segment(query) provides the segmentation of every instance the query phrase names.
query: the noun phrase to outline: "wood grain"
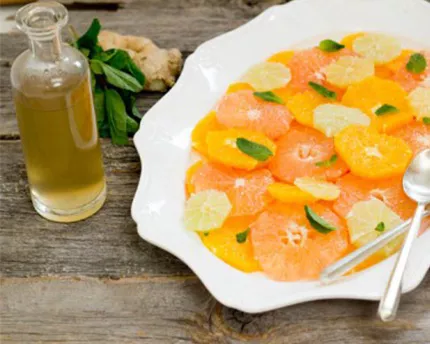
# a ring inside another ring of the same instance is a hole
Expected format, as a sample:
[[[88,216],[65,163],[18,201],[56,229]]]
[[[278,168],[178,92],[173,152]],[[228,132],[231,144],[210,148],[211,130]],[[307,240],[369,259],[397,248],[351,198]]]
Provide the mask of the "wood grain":
[[[26,176],[20,141],[0,141],[0,237],[1,243],[0,258],[3,276],[18,276],[76,275],[118,278],[123,276],[190,275],[191,273],[185,265],[169,254],[140,239],[130,213],[131,202],[137,185],[140,172],[140,162],[133,146],[117,147],[104,139],[103,148],[108,187],[108,200],[100,212],[86,221],[70,224],[60,224],[47,221],[36,214],[29,199]]]
[[[429,294],[430,280],[429,276],[421,288],[403,298],[397,320],[387,324],[381,322],[375,317],[377,304],[373,302],[339,300],[321,301],[298,305],[272,312],[255,315],[246,314],[221,306],[214,301],[199,281],[194,277],[169,278],[157,277],[153,278],[128,278],[116,281],[87,278],[79,279],[42,279],[38,278],[20,279],[11,278],[2,281],[1,295],[2,343],[36,343],[40,342],[95,343],[196,343],[218,344],[237,343],[305,344],[309,343],[388,344],[428,344],[430,337],[430,299]]]

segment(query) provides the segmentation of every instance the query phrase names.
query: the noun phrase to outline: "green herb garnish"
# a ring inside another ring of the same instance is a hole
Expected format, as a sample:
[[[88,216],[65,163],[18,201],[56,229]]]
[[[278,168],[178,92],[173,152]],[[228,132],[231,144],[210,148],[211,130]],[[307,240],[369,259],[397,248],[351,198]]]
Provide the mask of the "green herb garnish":
[[[273,156],[273,152],[265,146],[255,142],[248,140],[244,138],[237,138],[236,143],[238,149],[245,154],[249,156],[250,156],[258,161],[262,162],[266,161],[269,157]]]
[[[327,52],[335,52],[340,50],[344,48],[346,46],[335,41],[328,39],[324,39],[326,40],[322,40],[319,44],[319,48],[324,51]]]
[[[304,208],[305,210],[306,216],[311,226],[319,232],[323,234],[327,234],[333,231],[337,230],[337,228],[332,225],[319,216],[307,205],[306,204]]]
[[[87,58],[89,62],[91,73],[91,84],[92,88],[98,128],[100,137],[111,137],[113,143],[121,145],[128,143],[128,136],[134,134],[138,129],[141,116],[136,106],[136,94],[143,89],[145,82],[145,76],[134,62],[126,51],[119,49],[111,49],[104,51],[98,42],[98,36],[101,29],[101,25],[98,19],[94,19],[88,29],[80,38],[71,26],[70,30],[75,37],[74,41],[72,45],[81,51]]]
[[[326,98],[335,100],[337,96],[336,97],[336,93],[328,89],[321,85],[311,81],[308,84],[311,88],[321,95]]]
[[[425,58],[422,54],[418,53],[415,53],[410,56],[408,63],[406,65],[406,69],[410,72],[416,74],[422,73],[426,68],[427,66],[427,62]]]
[[[338,156],[335,154],[331,156],[330,159],[323,161],[317,162],[315,165],[319,167],[329,167],[334,164],[338,160]]]
[[[270,91],[266,91],[268,92],[253,92],[254,96],[258,97],[266,101],[271,102],[277,103],[283,105],[286,103],[278,96],[272,92]]]
[[[380,222],[375,228],[375,231],[382,232],[385,230],[385,224],[384,222]]]
[[[423,117],[423,119],[422,119],[424,124],[429,125],[430,125],[430,117]]]
[[[394,113],[398,112],[399,110],[398,108],[392,105],[388,104],[384,104],[378,108],[375,112],[376,115],[379,116],[387,114]]]
[[[203,234],[206,238],[209,234],[209,232],[204,232]]]
[[[248,228],[244,231],[236,234],[236,239],[239,244],[245,243],[247,239],[250,229],[251,228]]]

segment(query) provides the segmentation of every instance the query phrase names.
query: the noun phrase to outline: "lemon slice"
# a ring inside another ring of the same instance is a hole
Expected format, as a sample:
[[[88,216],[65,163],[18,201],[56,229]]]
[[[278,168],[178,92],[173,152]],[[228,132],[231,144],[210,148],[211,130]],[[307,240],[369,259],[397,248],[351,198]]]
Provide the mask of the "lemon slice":
[[[411,106],[412,106],[416,113],[416,117],[420,120],[425,117],[430,117],[430,88],[418,87],[409,94],[408,98],[410,102]]]
[[[187,201],[186,203],[184,215],[184,221],[186,229],[193,231],[206,231],[215,229],[221,227],[228,216],[232,208],[232,206],[227,196],[224,192],[213,190],[207,190],[192,195]]]
[[[381,34],[369,33],[355,39],[352,46],[353,47],[353,51],[361,55],[370,59],[378,64],[382,64],[390,61],[397,57],[401,54],[401,46],[399,42],[396,38]]]
[[[402,223],[402,219],[384,203],[378,199],[372,199],[365,201],[361,201],[354,204],[346,218],[350,236],[351,242],[353,245],[360,247],[375,239],[384,232],[393,229],[397,226]],[[401,236],[388,244],[379,252],[386,257],[395,252],[401,245],[403,237]]]
[[[334,200],[338,198],[340,194],[340,190],[335,184],[322,180],[309,177],[304,177],[300,178],[295,178],[294,184],[300,189],[310,194],[318,199],[327,200]]]
[[[336,61],[327,66],[325,70],[325,73],[327,81],[332,84],[341,87],[346,87],[350,85],[361,81],[370,76],[373,76],[375,71],[373,61],[367,58],[351,56],[342,56]]]
[[[248,83],[257,91],[266,91],[275,89],[280,88],[288,84],[291,79],[291,72],[289,68],[284,65],[280,63],[270,62],[265,62],[252,66],[242,78],[242,82]]]
[[[371,122],[371,119],[359,109],[348,107],[343,105],[329,104],[323,104],[318,106],[314,110],[313,122],[315,128],[323,133],[328,137],[332,137],[345,128],[350,125],[358,125],[369,126]]]

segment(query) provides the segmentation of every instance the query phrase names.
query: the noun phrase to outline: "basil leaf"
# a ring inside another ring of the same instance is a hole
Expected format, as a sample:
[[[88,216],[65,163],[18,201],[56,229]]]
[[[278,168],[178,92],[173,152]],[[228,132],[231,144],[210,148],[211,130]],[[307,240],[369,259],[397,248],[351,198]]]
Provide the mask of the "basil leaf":
[[[250,231],[250,228],[248,228],[244,231],[236,234],[236,241],[240,244],[245,243],[247,239],[248,235]]]
[[[327,52],[335,52],[340,50],[344,48],[346,46],[335,41],[328,39],[325,40],[322,40],[319,44],[319,48],[324,51]]]
[[[319,232],[323,234],[327,234],[333,231],[337,230],[337,228],[332,225],[319,216],[307,205],[306,204],[304,208],[305,210],[306,216],[311,226]]]
[[[140,92],[144,87],[133,77],[126,73],[116,69],[104,63],[100,62],[104,73],[106,77],[107,82],[112,85],[124,90],[128,90],[134,92]]]
[[[376,115],[379,116],[386,114],[395,113],[399,111],[399,109],[394,106],[393,106],[389,104],[384,104],[378,108],[375,112]]]
[[[311,81],[308,84],[311,88],[321,95],[326,98],[335,100],[337,96],[336,93],[328,89],[321,85]]]
[[[127,132],[128,134],[132,134],[136,133],[139,128],[139,124],[132,118],[128,116],[127,115],[126,122]]]
[[[422,119],[424,124],[429,125],[430,125],[430,117],[423,117],[423,119]]]
[[[331,156],[330,159],[323,161],[317,162],[315,165],[319,167],[329,167],[334,164],[338,160],[338,156],[335,154]]]
[[[103,73],[102,63],[98,60],[94,59],[91,59],[90,62],[90,68],[92,72],[96,75],[102,75]]]
[[[121,97],[117,91],[113,89],[106,89],[105,93],[106,101],[106,108],[110,132],[110,135],[114,144],[121,145],[128,143],[127,126],[127,116],[125,106]]]
[[[97,47],[98,41],[98,36],[100,32],[101,28],[101,24],[97,18],[95,18],[86,32],[78,39],[76,43],[77,45],[80,49],[85,48],[91,51],[93,50],[96,45]]]
[[[257,160],[262,162],[266,161],[269,157],[273,156],[273,152],[265,146],[252,141],[248,140],[244,138],[237,138],[236,143],[238,149],[245,154]]]
[[[408,63],[406,65],[406,69],[410,72],[416,74],[422,73],[426,68],[427,66],[427,62],[425,58],[422,54],[418,53],[415,53],[410,56]]]
[[[253,95],[264,100],[270,102],[278,103],[279,104],[284,105],[285,103],[281,98],[272,92],[270,91],[266,91],[268,92],[254,92]]]
[[[97,124],[98,128],[100,128],[103,124],[104,123],[106,114],[105,113],[105,95],[103,90],[100,86],[96,85],[94,89],[93,95],[94,97],[94,106],[96,114]]]
[[[385,224],[384,222],[380,222],[375,228],[375,231],[382,232],[384,232],[385,228]]]

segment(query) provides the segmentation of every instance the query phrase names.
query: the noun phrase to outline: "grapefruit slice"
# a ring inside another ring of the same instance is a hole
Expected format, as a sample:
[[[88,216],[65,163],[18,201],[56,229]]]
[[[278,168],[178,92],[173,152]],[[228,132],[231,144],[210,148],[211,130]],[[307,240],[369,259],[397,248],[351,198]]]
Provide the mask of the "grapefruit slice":
[[[348,248],[348,233],[342,221],[328,208],[315,203],[312,208],[315,213],[338,229],[327,234],[320,233],[313,228],[306,217],[305,212],[302,206],[293,206],[273,207],[261,214],[251,226],[251,238],[255,258],[259,263],[264,272],[272,279],[282,281],[309,280],[318,278],[319,274],[324,268],[344,255]]]
[[[267,192],[268,186],[274,182],[271,174],[268,170],[264,169],[251,172],[244,172],[226,168],[221,166],[210,164],[205,164],[194,173],[191,183],[194,187],[195,192],[199,192],[212,189],[224,192],[226,193],[233,207],[230,216],[244,216],[253,215],[261,211],[271,200]]]
[[[286,106],[270,102],[265,101],[254,96],[253,91],[239,91],[234,93],[226,95],[222,98],[218,106],[217,115],[217,120],[222,124],[230,128],[239,128],[261,132],[271,139],[275,139],[284,134],[288,131],[290,124],[293,119]]]
[[[305,127],[298,125],[293,125],[288,133],[277,141],[277,154],[274,156],[269,164],[269,168],[274,175],[281,180],[288,183],[293,183],[296,178],[305,177],[312,177],[330,180],[335,180],[348,171],[348,168],[340,158],[333,164],[327,167],[321,167],[317,165],[322,162],[328,160],[335,154],[333,141],[314,129]]]
[[[414,121],[404,126],[391,133],[391,135],[399,138],[403,140],[408,144],[414,155],[423,150],[430,147],[430,125],[424,124],[423,121]]]
[[[333,203],[333,208],[339,216],[346,218],[354,204],[361,201],[366,201],[375,198],[380,200],[400,216],[404,221],[413,215],[416,207],[416,203],[409,199],[403,191],[402,182],[402,177],[397,177],[384,179],[372,180],[355,176],[351,174],[347,174],[339,179],[335,184],[340,188],[341,192],[339,198]]]

